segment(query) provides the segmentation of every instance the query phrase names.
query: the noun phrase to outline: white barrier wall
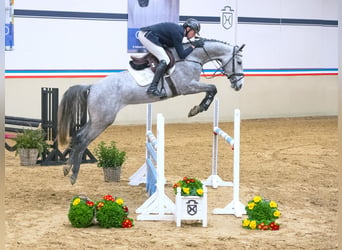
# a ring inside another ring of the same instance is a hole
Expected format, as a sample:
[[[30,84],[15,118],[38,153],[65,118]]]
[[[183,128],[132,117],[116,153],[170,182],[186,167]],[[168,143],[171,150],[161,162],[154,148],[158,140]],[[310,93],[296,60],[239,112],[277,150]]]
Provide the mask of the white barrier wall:
[[[217,97],[220,99],[221,109],[220,119],[223,121],[233,121],[232,113],[235,108],[240,108],[242,119],[253,118],[263,118],[337,115],[338,105],[338,85],[336,76],[309,76],[267,77],[258,76],[256,77],[246,77],[244,87],[241,91],[236,92],[230,88],[227,79],[222,77],[215,80],[204,80],[202,81],[217,83],[218,89]],[[71,79],[45,79],[29,80],[7,79],[6,84],[12,87],[6,87],[6,115],[13,115],[36,118],[40,118],[40,87],[59,87],[60,91],[60,100],[63,93],[70,84],[89,83],[96,79],[85,79],[73,78]],[[212,119],[212,106],[207,112],[203,112],[196,116],[191,118],[186,117],[191,108],[202,100],[204,94],[196,94],[198,95],[182,96],[153,104],[153,110],[154,114],[162,112],[167,119],[168,123],[210,122]],[[116,124],[144,124],[146,119],[145,114],[145,105],[133,105],[125,108],[118,114]]]
[[[244,51],[245,85],[239,93],[230,89],[227,79],[222,77],[208,80],[202,77],[203,81],[217,84],[222,107],[226,107],[227,111],[223,113],[223,120],[233,120],[229,116],[236,107],[241,108],[242,118],[256,118],[322,115],[337,115],[337,109],[337,4],[338,0],[307,0],[297,1],[293,0],[265,1],[242,0],[236,1],[218,0],[214,3],[204,0],[180,0],[180,19],[184,20],[189,16],[199,19],[202,25],[201,36],[239,44],[246,43]],[[78,0],[53,0],[49,1],[37,0],[15,0],[15,16],[14,51],[6,51],[6,115],[12,115],[32,117],[40,117],[40,87],[56,87],[60,89],[60,97],[70,85],[82,83],[95,83],[98,78],[120,70],[127,70],[129,58],[127,51],[127,1],[118,1],[102,0],[98,1],[84,0],[81,5]],[[202,113],[190,119],[186,118],[188,111],[202,100],[203,94],[177,97],[154,105],[154,111],[164,113],[168,122],[211,121],[211,112]],[[145,123],[144,105],[129,106],[119,113],[117,123],[122,124]],[[235,38],[224,29],[222,23],[222,9],[227,5],[234,6],[237,23]],[[208,64],[205,69],[213,69],[214,65]]]

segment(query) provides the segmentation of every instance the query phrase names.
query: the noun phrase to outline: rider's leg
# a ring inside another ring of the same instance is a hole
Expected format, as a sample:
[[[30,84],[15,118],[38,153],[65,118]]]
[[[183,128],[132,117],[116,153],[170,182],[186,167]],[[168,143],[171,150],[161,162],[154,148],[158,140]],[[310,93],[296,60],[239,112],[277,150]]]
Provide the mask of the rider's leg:
[[[160,80],[163,75],[164,74],[167,67],[167,65],[165,61],[163,60],[161,60],[157,66],[156,69],[153,79],[151,84],[147,90],[147,92],[148,94],[161,97],[162,95],[162,94],[158,89],[157,87]]]
[[[145,37],[145,32],[140,31],[138,34],[138,38],[140,41],[148,51],[158,58],[159,62],[159,64],[157,65],[155,74],[151,84],[148,89],[147,92],[149,94],[161,97],[162,95],[158,89],[157,88],[160,79],[163,75],[164,74],[168,64],[170,63],[170,60],[164,49],[161,46],[157,45],[149,40],[149,39]]]

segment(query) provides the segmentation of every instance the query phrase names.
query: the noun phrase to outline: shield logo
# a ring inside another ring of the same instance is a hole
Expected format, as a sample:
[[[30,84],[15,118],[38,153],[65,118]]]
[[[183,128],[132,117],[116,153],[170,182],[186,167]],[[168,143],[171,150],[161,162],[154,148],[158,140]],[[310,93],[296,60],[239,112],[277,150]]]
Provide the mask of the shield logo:
[[[221,19],[221,23],[224,28],[228,30],[229,29],[233,26],[233,14],[234,10],[229,6],[225,6],[221,11],[222,11]]]
[[[196,215],[197,213],[197,208],[198,202],[197,202],[194,200],[188,200],[190,201],[186,202],[187,206],[187,213],[192,216]]]

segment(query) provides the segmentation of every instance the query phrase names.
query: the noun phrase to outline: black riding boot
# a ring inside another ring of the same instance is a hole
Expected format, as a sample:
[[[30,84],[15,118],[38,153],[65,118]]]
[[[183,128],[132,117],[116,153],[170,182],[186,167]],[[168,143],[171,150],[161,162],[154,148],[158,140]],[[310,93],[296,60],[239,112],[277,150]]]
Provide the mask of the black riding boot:
[[[165,61],[163,60],[161,60],[157,66],[156,69],[156,73],[155,71],[154,77],[151,84],[147,90],[147,93],[150,95],[159,96],[157,97],[162,97],[162,93],[157,89],[158,84],[160,79],[163,75],[164,74],[167,67],[167,65]]]

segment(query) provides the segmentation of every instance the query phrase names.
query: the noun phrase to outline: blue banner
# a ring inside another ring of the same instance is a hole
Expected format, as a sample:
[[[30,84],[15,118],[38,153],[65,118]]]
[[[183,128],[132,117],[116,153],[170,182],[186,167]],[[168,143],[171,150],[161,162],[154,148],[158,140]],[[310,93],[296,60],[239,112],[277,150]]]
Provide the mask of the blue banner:
[[[12,23],[9,23],[5,24],[5,45],[6,49],[12,49],[14,45],[14,32],[13,28],[14,28]]]
[[[12,50],[14,45],[14,0],[6,0],[5,5],[5,50]]]
[[[162,22],[172,22],[179,23],[179,0],[128,0],[128,40],[127,44],[129,53],[144,52],[146,51],[138,39],[136,35],[140,28],[146,26]]]

